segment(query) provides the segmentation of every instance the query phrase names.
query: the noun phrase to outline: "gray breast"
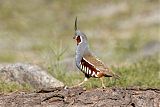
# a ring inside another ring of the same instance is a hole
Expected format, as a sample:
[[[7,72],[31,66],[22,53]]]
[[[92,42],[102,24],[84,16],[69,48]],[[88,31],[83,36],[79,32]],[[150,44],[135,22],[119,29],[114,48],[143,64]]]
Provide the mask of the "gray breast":
[[[88,47],[87,44],[82,43],[78,45],[77,44],[76,51],[76,58],[75,56],[76,65],[79,69],[80,67],[80,63],[83,56]]]

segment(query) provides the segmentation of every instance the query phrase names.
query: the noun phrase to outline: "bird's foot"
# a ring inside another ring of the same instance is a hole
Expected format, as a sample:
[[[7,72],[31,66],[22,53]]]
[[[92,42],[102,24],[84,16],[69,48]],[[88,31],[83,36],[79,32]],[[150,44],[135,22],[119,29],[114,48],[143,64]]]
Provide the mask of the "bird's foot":
[[[107,87],[104,85],[103,84],[101,88],[105,89]]]
[[[105,89],[106,87],[104,83],[102,81],[102,87],[101,88]]]

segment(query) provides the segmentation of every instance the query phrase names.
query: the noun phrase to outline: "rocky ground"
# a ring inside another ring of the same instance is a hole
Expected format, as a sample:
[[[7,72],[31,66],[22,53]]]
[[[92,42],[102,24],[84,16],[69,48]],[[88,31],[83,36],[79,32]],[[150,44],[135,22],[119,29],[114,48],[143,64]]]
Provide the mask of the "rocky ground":
[[[4,94],[4,93],[0,95],[0,106],[3,107],[28,107],[32,106],[41,107],[159,107],[160,105],[160,89],[154,89],[131,88],[110,88],[102,89],[102,88],[86,90],[80,87],[76,87],[78,88],[66,88],[68,89],[61,88],[43,89],[38,91],[27,93],[29,92],[17,92],[6,94]]]

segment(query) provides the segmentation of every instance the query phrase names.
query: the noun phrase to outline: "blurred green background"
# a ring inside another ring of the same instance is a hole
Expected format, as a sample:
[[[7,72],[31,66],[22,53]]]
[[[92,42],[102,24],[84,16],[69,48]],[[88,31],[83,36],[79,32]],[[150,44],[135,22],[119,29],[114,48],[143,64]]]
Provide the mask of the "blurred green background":
[[[77,84],[83,80],[84,76],[75,66],[74,59],[76,43],[72,38],[74,34],[74,22],[76,15],[78,18],[78,25],[81,31],[82,31],[87,35],[90,46],[94,53],[108,65],[117,73],[121,75],[121,79],[109,81],[109,79],[106,79],[106,86],[129,86],[160,87],[160,60],[159,56],[160,44],[160,8],[158,0],[92,0],[1,0],[0,3],[0,63],[3,64],[21,62],[36,64],[46,69],[49,73],[63,82],[67,85],[71,86]],[[92,79],[84,85],[89,88],[96,87],[100,87],[100,81],[97,79]]]

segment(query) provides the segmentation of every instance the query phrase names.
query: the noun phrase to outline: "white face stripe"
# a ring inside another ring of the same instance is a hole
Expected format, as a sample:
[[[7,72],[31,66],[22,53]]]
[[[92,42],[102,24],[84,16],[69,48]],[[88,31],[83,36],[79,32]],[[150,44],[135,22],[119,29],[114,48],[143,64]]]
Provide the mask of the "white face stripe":
[[[82,37],[80,36],[79,35],[77,36],[75,37],[77,38],[79,36],[80,38],[81,43],[80,41],[78,44],[78,45],[82,43],[83,41]]]

